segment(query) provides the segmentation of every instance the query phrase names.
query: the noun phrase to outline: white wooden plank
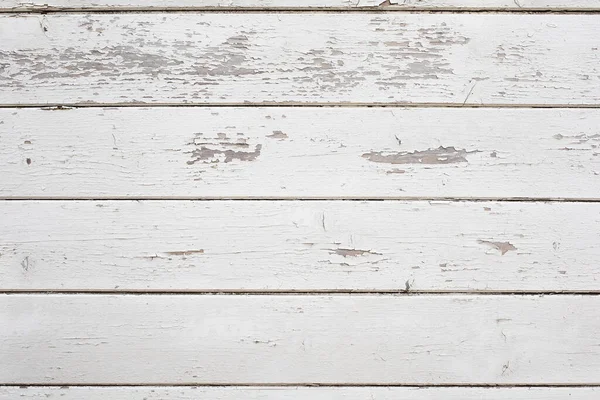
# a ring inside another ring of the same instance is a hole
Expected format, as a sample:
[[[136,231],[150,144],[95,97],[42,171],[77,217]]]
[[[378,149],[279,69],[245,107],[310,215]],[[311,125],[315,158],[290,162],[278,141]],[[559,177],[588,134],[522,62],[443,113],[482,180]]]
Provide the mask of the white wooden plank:
[[[0,289],[5,290],[103,290],[302,291],[324,290],[453,291],[600,291],[600,246],[600,203],[558,203],[368,202],[212,201],[92,202],[13,201],[0,203]]]
[[[7,198],[49,198],[176,197],[180,198],[229,197],[411,198],[420,197],[499,198],[519,197],[600,199],[600,109],[488,109],[308,108],[288,107],[266,108],[164,108],[76,109],[57,111],[33,109],[0,109],[0,196]]]
[[[241,384],[329,383],[379,384],[597,384],[600,373],[600,321],[597,317],[600,300],[599,296],[351,296],[231,296],[159,295],[155,296],[51,295],[3,295],[0,299],[0,382],[11,384],[43,383],[112,384],[224,383]]]
[[[0,400],[8,400],[21,399],[25,400],[44,399],[77,400],[161,400],[168,399],[191,400],[304,400],[470,400],[566,400],[597,400],[599,389],[590,387],[566,388],[483,388],[461,387],[311,387],[176,387],[43,387],[0,387]]]
[[[599,3],[595,0],[401,0],[397,1],[365,0],[356,1],[348,0],[181,0],[42,0],[0,0],[0,10],[16,11],[82,9],[89,10],[124,9],[128,10],[145,9],[211,9],[215,8],[234,9],[308,9],[312,8],[339,9],[363,9],[382,8],[387,9],[436,10],[440,9],[449,10],[545,10],[594,10],[600,7]]]
[[[600,26],[595,15],[461,14],[390,14],[354,13],[350,14],[320,13],[204,14],[200,13],[78,14],[0,15],[0,104],[79,103],[266,103],[279,102],[312,103],[317,102],[467,104],[597,104],[600,100],[599,70]]]

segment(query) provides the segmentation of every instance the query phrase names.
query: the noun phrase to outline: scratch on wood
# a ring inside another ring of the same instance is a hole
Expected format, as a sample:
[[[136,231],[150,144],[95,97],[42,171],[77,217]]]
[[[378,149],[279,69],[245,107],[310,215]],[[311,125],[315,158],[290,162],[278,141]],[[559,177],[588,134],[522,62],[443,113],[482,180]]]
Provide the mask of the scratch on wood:
[[[196,250],[191,250],[179,251],[175,251],[165,252],[165,254],[170,255],[182,256],[186,256],[194,254],[204,254],[204,249],[200,249]]]
[[[117,142],[116,137],[114,134],[115,133],[111,133],[113,140],[113,150],[118,150]],[[113,127],[114,129],[114,126]]]
[[[508,361],[507,360],[506,364],[504,364],[502,368],[502,372],[501,375],[503,376],[510,370],[509,368],[510,362]]]
[[[27,256],[22,260],[21,265],[24,271],[26,272],[29,270],[31,263],[30,265],[30,261],[29,256]]]
[[[394,169],[386,171],[386,174],[404,174],[406,171],[402,169],[400,169],[394,168]]]
[[[476,81],[471,88],[468,93],[462,105],[464,106],[467,102],[474,89],[478,82]]]

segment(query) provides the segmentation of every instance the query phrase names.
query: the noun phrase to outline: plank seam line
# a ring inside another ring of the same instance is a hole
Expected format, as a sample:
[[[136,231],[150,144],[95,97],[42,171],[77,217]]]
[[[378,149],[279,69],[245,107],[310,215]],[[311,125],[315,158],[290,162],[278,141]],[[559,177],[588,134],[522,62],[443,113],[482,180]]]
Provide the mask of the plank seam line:
[[[258,202],[262,201],[271,202],[353,202],[446,202],[483,203],[487,202],[546,203],[600,203],[600,198],[572,198],[520,197],[500,197],[480,198],[458,197],[382,197],[375,198],[367,197],[264,197],[257,196],[231,197],[188,197],[166,196],[100,197],[95,196],[67,197],[35,197],[12,196],[14,197],[0,197],[0,202],[68,202],[75,201],[79,202],[124,201],[136,202],[143,201],[151,202],[156,201],[209,202],[221,201]]]
[[[361,108],[459,108],[526,109],[600,109],[600,103],[588,104],[506,104],[440,103],[406,103],[402,102],[390,103],[334,102],[327,102],[323,103],[311,102],[304,103],[298,102],[242,102],[220,103],[166,103],[162,102],[150,103],[134,102],[112,103],[34,103],[12,104],[0,104],[0,109],[41,109],[51,111],[60,111],[81,108],[152,108],[185,107],[192,108],[196,107],[213,108],[254,108]]]
[[[450,7],[436,8],[420,7],[406,8],[390,6],[373,6],[357,8],[333,7],[234,7],[100,7],[83,7],[79,8],[59,7],[35,7],[28,8],[0,8],[0,13],[5,14],[73,14],[84,13],[88,14],[143,13],[222,13],[226,14],[241,13],[247,14],[274,13],[313,13],[317,14],[330,13],[365,13],[374,14],[388,13],[411,14],[528,14],[532,15],[539,14],[556,14],[560,15],[571,14],[600,14],[600,9],[594,8],[555,8],[551,9],[529,8],[484,8],[476,7],[454,8]]]
[[[15,295],[38,296],[58,295],[65,296],[76,296],[80,295],[99,296],[115,295],[122,296],[300,296],[346,296],[350,295],[365,296],[396,296],[400,297],[413,296],[442,296],[447,297],[458,296],[495,296],[499,297],[508,296],[533,297],[538,296],[600,296],[600,290],[524,290],[520,291],[506,290],[473,291],[431,290],[385,289],[381,290],[341,289],[287,290],[194,290],[187,289],[177,290],[164,290],[132,289],[114,290],[110,289],[102,290],[63,289],[59,290],[0,289],[0,295],[15,296]]]
[[[0,387],[17,387],[21,388],[52,387],[66,388],[73,387],[105,388],[114,387],[170,387],[174,388],[189,387],[199,388],[204,387],[263,387],[267,388],[308,387],[316,388],[337,387],[357,388],[362,387],[390,387],[423,388],[449,388],[453,387],[460,388],[526,388],[532,387],[537,388],[600,388],[600,383],[553,383],[549,384],[537,383],[491,383],[487,384],[483,383],[409,383],[204,383],[200,384],[196,383],[95,383],[91,384],[75,383],[56,383],[0,383]]]

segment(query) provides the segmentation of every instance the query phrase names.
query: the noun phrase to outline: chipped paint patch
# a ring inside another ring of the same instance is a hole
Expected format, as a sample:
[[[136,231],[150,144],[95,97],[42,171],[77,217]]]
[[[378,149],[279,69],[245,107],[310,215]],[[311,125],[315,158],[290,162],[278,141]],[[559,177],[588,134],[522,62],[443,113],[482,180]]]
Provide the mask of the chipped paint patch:
[[[593,155],[596,156],[600,153],[595,152],[600,148],[600,134],[591,134],[563,135],[559,133],[552,137],[562,143],[567,145],[557,149],[559,150],[568,151],[594,151]]]
[[[509,251],[513,251],[517,249],[516,247],[509,242],[498,242],[494,241],[478,240],[478,243],[487,245],[496,249],[500,251],[502,256],[503,255]]]
[[[272,134],[271,135],[267,135],[268,138],[279,139],[287,139],[288,137],[289,136],[285,133],[279,130],[274,130]]]
[[[373,152],[365,153],[361,156],[372,162],[378,163],[399,164],[446,164],[468,162],[466,155],[477,152],[477,150],[473,151],[469,151],[462,149],[457,149],[454,147],[445,147],[441,146],[435,149],[430,149],[422,151],[406,152],[392,152],[388,153],[380,152]]]
[[[582,144],[588,142],[589,140],[596,141],[600,141],[600,134],[586,135],[588,134],[582,134],[570,136],[566,136],[561,134],[557,134],[552,137],[558,140],[568,139],[572,139],[570,144]]]
[[[187,162],[188,166],[199,162],[209,163],[216,162],[221,162],[228,163],[234,160],[245,161],[254,161],[260,154],[262,146],[260,144],[255,146],[254,151],[241,151],[213,149],[203,146],[192,152],[192,156],[193,160]]]
[[[377,253],[370,250],[353,249],[347,248],[340,248],[336,249],[331,249],[331,254],[336,254],[346,258],[349,257],[357,257],[367,255],[382,255],[381,253]]]
[[[225,133],[219,132],[216,137],[210,138],[204,137],[202,133],[197,133],[192,143],[196,148],[190,152],[192,160],[187,161],[188,166],[199,162],[204,164],[219,163],[229,163],[235,160],[242,161],[254,161],[261,154],[262,144],[256,144],[253,150],[241,150],[251,148],[246,139],[239,134],[233,139],[229,137]]]

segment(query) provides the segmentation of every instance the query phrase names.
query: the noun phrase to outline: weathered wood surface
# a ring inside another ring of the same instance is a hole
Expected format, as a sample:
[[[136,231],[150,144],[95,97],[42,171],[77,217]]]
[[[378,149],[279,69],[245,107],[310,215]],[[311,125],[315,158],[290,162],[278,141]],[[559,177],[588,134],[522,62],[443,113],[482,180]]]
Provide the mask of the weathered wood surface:
[[[311,387],[143,387],[28,387],[0,387],[0,400],[13,400],[17,399],[28,400],[54,399],[67,400],[163,400],[168,399],[193,400],[361,400],[512,400],[597,400],[600,392],[597,388],[590,387],[568,388],[484,388],[462,387]]]
[[[600,320],[597,316],[600,305],[600,296],[384,296],[346,295],[330,296],[158,295],[154,296],[52,295],[2,295],[0,301],[0,382],[10,384],[43,383],[112,384],[205,384],[209,383],[254,384],[296,383],[411,384],[598,384],[600,373]]]
[[[185,108],[157,108],[77,109],[53,111],[34,109],[0,109],[0,196],[7,198],[109,198],[113,197],[146,198],[256,197],[271,198],[405,198],[428,197],[493,198],[523,197],[600,199],[600,109],[504,109],[292,108]]]
[[[463,291],[600,291],[600,246],[600,205],[595,203],[412,202],[230,201],[155,201],[147,202],[12,201],[0,203],[0,288],[4,290],[213,290],[304,291],[314,290]]]
[[[469,105],[528,104],[556,105],[573,104],[594,104],[600,102],[600,26],[597,15],[457,14],[392,14],[354,13],[343,15],[337,13],[237,14],[200,13],[4,15],[0,16],[0,104],[93,103],[192,103],[213,104],[290,102],[295,103],[415,103]]]
[[[600,8],[600,4],[595,0],[403,0],[393,1],[371,0],[100,0],[31,0],[27,1],[19,0],[0,0],[0,10],[13,11],[54,10],[99,10],[176,9],[284,9],[362,9],[407,10],[515,10],[595,10]]]

